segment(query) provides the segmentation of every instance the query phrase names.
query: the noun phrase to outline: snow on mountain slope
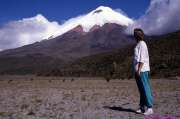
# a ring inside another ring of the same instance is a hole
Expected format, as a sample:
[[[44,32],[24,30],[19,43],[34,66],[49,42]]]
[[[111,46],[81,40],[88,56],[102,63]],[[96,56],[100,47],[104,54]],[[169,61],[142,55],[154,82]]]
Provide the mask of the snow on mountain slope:
[[[123,26],[127,26],[133,23],[133,20],[122,14],[116,11],[111,9],[111,8],[103,6],[101,6],[96,9],[85,15],[74,18],[71,19],[67,21],[63,24],[61,26],[59,30],[57,30],[53,36],[57,36],[62,34],[74,28],[79,25],[81,25],[83,28],[84,32],[88,32],[93,26],[97,25],[102,26],[106,23],[115,23]]]

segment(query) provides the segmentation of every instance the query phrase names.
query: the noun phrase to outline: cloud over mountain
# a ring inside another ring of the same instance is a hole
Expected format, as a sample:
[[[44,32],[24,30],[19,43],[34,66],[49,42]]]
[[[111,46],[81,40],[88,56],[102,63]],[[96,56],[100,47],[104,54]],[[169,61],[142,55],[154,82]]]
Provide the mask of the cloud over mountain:
[[[15,21],[10,22],[6,24],[0,28],[0,49],[5,49],[14,48],[25,45],[33,43],[37,41],[40,41],[47,38],[53,33],[59,29],[59,24],[56,22],[49,22],[45,17],[40,14],[37,15],[37,16],[30,18],[25,18],[21,20]]]
[[[180,0],[151,0],[150,6],[149,7],[144,15],[137,20],[136,21],[129,29],[129,30],[131,30],[131,34],[133,29],[133,28],[138,27],[142,28],[145,32],[146,34],[151,35],[158,35],[166,33],[175,31],[179,29],[180,29]]]

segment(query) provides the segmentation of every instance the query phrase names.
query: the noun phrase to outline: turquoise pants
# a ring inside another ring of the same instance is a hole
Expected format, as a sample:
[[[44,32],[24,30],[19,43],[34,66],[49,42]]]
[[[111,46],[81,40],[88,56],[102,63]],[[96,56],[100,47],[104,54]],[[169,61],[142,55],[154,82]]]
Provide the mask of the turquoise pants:
[[[136,81],[140,95],[140,107],[148,106],[146,107],[151,108],[152,108],[153,104],[153,99],[151,90],[149,80],[149,71],[145,72],[142,72],[140,73],[140,77],[136,76],[135,75]]]

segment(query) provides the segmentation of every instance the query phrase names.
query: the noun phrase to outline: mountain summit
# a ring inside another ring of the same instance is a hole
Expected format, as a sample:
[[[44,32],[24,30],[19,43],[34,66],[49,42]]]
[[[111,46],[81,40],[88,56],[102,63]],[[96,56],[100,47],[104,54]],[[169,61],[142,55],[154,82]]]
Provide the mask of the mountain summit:
[[[128,26],[128,25],[133,23],[133,21],[129,18],[124,15],[119,13],[120,12],[115,11],[108,7],[101,6],[99,7],[83,17],[78,21],[82,21],[79,24],[83,26],[84,31],[88,32],[94,25],[97,25],[102,26],[107,23],[114,23],[124,26]]]
[[[122,14],[121,13],[114,10],[109,7],[101,6],[99,7],[87,14],[73,18],[70,19],[63,24],[61,26],[60,30],[58,31],[54,34],[51,35],[56,36],[58,36],[63,34],[69,31],[78,26],[82,26],[84,32],[89,32],[94,26],[98,26],[102,27],[104,24],[109,23],[114,23],[123,26],[127,26],[133,23],[133,20]]]

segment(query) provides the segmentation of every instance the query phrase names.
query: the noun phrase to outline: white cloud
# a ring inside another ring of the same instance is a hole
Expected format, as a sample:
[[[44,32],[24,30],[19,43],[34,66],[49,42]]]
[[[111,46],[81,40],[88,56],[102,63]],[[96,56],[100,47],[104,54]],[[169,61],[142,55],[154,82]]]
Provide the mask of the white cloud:
[[[166,33],[175,31],[180,29],[180,0],[151,0],[150,6],[149,7],[146,12],[146,14],[136,21],[129,29],[132,34],[133,28],[138,27],[142,28],[144,30],[146,34],[151,35],[157,35]]]
[[[40,14],[36,16],[31,18],[25,18],[21,20],[15,21],[10,22],[6,24],[0,28],[0,49],[5,49],[14,48],[29,44],[39,41],[40,41],[47,38],[53,34],[58,28],[59,30],[59,24],[56,22],[49,22],[45,17]]]

